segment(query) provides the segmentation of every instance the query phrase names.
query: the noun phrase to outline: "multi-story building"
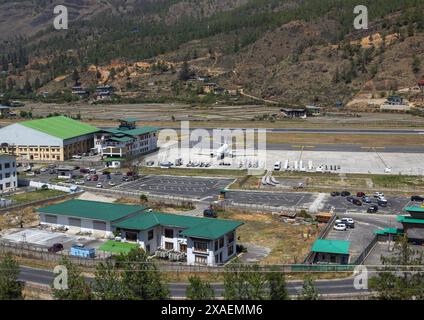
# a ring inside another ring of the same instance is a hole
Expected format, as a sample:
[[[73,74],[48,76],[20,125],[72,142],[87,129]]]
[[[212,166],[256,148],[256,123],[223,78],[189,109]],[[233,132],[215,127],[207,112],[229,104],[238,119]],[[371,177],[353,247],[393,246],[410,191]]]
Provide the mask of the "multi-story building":
[[[16,161],[15,157],[10,155],[0,154],[0,193],[10,191],[16,189],[18,185],[17,172],[16,165]]]
[[[59,116],[22,122],[13,124],[0,129],[0,153],[5,153],[17,156],[22,160],[47,161],[64,161],[72,158],[72,156],[90,152],[94,146],[94,134],[100,131],[100,129],[63,116]]]
[[[107,167],[120,167],[122,162],[127,160],[134,159],[142,155],[157,150],[158,128],[148,126],[137,128],[136,123],[137,119],[130,118],[128,119],[120,119],[120,125],[118,128],[103,130],[95,135],[95,147],[100,155],[103,157]]]
[[[189,264],[207,265],[211,266],[223,264],[236,255],[236,231],[243,223],[236,221],[168,214],[156,212],[152,212],[141,206],[116,204],[79,200],[70,200],[65,202],[38,209],[41,224],[53,227],[64,227],[76,233],[81,232],[88,232],[98,236],[111,236],[118,233],[123,241],[137,244],[149,254],[161,257],[176,257],[180,260],[184,260]]]

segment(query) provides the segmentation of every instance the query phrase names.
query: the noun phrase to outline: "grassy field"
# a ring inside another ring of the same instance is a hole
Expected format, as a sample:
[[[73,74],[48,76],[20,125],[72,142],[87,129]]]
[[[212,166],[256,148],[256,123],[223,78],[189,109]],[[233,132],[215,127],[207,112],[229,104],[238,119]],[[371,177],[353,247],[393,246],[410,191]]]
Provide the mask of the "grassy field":
[[[234,211],[227,211],[220,214],[220,218],[232,219],[244,222],[244,225],[237,230],[237,237],[240,237],[239,242],[252,243],[256,245],[265,247],[271,250],[269,255],[260,262],[263,264],[281,264],[302,263],[305,257],[309,251],[319,231],[319,227],[315,225],[305,226],[307,225],[293,225],[284,223],[276,217],[271,215],[243,213]],[[307,237],[304,235],[310,235]]]
[[[138,248],[137,244],[128,243],[124,243],[111,240],[110,240],[106,242],[101,246],[100,246],[98,250],[108,252],[114,253],[118,254],[123,253],[125,254],[130,252],[133,249]]]
[[[408,145],[409,146],[422,145],[424,142],[424,137],[415,135],[387,135],[347,134],[314,134],[292,133],[267,133],[267,143],[282,143],[296,145],[305,145],[310,146],[316,144],[355,144],[367,147],[383,147],[393,145],[404,146]]]
[[[66,193],[61,191],[55,190],[39,190],[35,191],[27,192],[24,193],[14,194],[10,196],[7,196],[7,198],[12,200],[16,202],[18,204],[36,201],[47,199],[58,196],[63,195],[67,194]]]

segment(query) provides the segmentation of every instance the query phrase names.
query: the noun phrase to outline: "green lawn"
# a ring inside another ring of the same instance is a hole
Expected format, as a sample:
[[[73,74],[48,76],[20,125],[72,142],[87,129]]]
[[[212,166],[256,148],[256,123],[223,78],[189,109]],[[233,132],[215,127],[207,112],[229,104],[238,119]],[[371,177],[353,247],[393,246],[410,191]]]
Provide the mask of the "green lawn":
[[[14,194],[7,197],[7,198],[12,200],[19,204],[20,203],[24,203],[42,200],[62,195],[65,195],[66,193],[61,191],[55,190],[36,190],[38,191],[24,192],[26,193]]]
[[[130,252],[131,250],[140,247],[136,244],[130,243],[124,243],[111,240],[110,240],[106,242],[101,246],[100,246],[98,250],[105,251],[105,252],[118,253],[118,254],[123,253],[125,254]]]

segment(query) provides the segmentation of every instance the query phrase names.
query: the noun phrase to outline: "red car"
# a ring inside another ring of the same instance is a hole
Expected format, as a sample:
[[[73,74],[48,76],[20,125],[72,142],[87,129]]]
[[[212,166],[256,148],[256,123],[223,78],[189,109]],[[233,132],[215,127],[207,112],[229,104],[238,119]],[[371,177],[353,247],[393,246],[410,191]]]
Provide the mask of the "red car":
[[[98,181],[99,180],[99,176],[98,175],[94,175],[92,178],[92,181]]]
[[[367,195],[363,192],[357,192],[357,196],[358,198],[362,198],[363,197]]]

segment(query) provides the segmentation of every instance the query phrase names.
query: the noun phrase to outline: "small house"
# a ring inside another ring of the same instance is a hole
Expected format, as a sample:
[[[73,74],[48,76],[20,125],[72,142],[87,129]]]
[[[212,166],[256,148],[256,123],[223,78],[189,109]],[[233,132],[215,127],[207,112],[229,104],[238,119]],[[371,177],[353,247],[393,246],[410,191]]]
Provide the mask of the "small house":
[[[349,256],[350,242],[343,240],[337,240],[319,239],[314,242],[311,250],[314,254],[313,262],[316,263],[345,264],[349,264]]]
[[[306,109],[302,108],[281,108],[280,111],[283,116],[287,118],[305,118],[307,117],[307,113]]]

